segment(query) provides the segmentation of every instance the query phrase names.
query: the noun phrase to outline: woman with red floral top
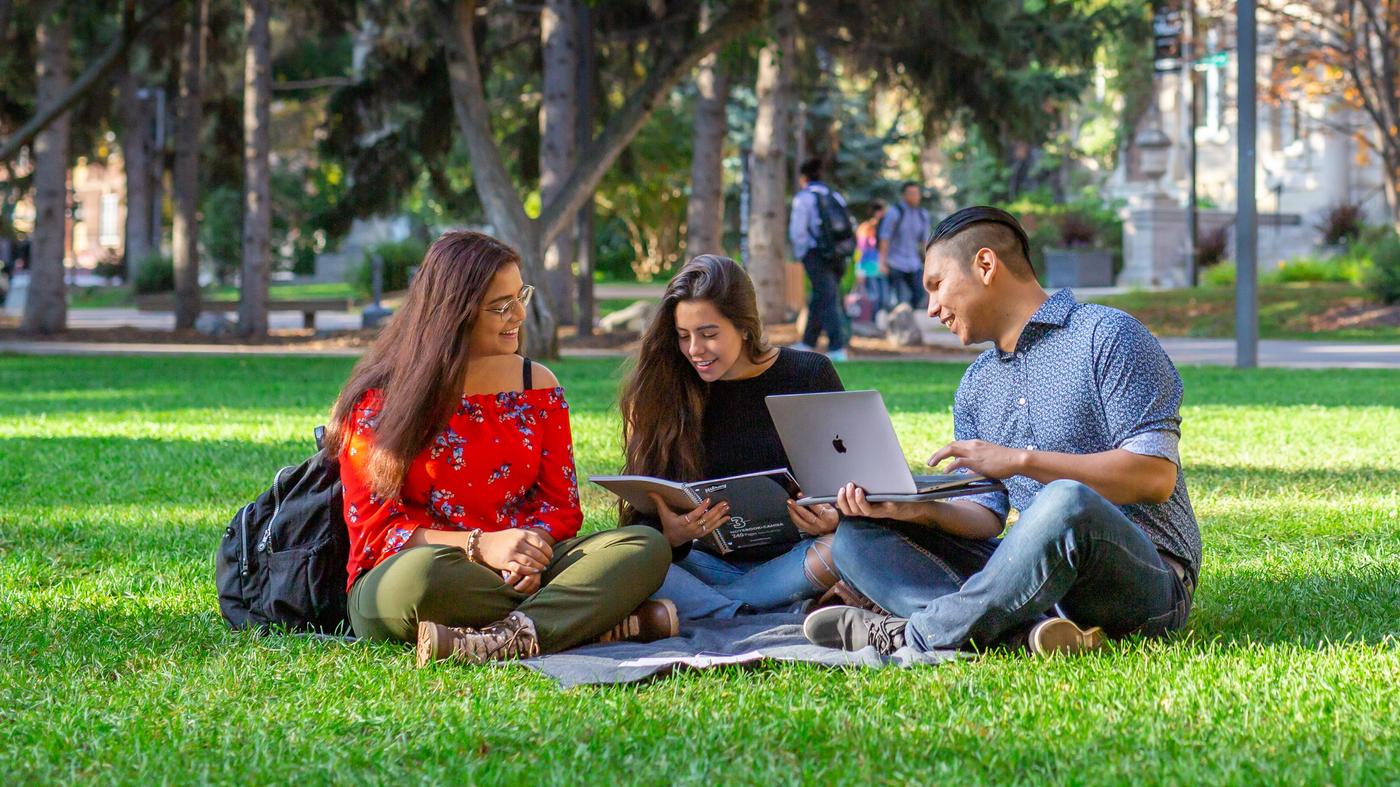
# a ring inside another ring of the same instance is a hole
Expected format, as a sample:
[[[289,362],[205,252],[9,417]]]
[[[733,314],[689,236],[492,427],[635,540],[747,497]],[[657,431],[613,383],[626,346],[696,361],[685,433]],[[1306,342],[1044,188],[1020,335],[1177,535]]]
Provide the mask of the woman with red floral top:
[[[557,651],[599,638],[653,638],[676,633],[676,615],[670,602],[643,602],[661,583],[670,562],[670,544],[651,527],[630,527],[579,537],[581,518],[566,399],[552,372],[516,354],[533,289],[522,282],[517,252],[480,232],[454,231],[442,235],[427,252],[402,308],[354,370],[335,405],[327,444],[339,455],[351,549],[349,560],[349,610],[354,631],[363,638],[416,641],[419,667],[441,658],[479,663]]]

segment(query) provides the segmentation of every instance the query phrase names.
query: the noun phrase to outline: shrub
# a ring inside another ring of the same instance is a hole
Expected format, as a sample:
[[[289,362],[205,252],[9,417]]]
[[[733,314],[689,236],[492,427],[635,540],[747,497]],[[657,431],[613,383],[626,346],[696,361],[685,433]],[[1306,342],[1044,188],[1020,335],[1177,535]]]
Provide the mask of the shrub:
[[[293,256],[292,274],[302,276],[311,276],[315,274],[316,270],[315,264],[316,260],[316,251],[310,244],[299,243],[294,247]]]
[[[110,256],[103,259],[96,264],[94,270],[94,274],[100,277],[110,280],[125,277],[126,267],[124,258]]]
[[[1060,241],[1065,248],[1071,248],[1091,246],[1095,245],[1099,239],[1099,229],[1090,218],[1076,211],[1070,210],[1059,217],[1058,226]]]
[[[1196,245],[1196,265],[1198,271],[1205,271],[1220,264],[1228,258],[1229,238],[1229,225],[1223,225],[1215,229],[1199,233]],[[1233,282],[1233,273],[1230,280]]]
[[[1233,262],[1226,262],[1218,263],[1206,268],[1202,269],[1200,279],[1202,284],[1209,287],[1233,287],[1236,280],[1236,271]]]
[[[1400,303],[1400,237],[1391,232],[1371,246],[1371,261],[1365,272],[1364,280],[1367,287],[1376,298],[1387,304]]]
[[[175,279],[173,269],[173,262],[171,258],[156,254],[152,254],[142,259],[138,266],[134,283],[135,291],[139,294],[149,294],[169,292],[173,291],[175,287]]]
[[[1320,259],[1313,257],[1300,257],[1285,262],[1262,278],[1271,283],[1330,282],[1349,282],[1353,280],[1347,264],[1342,259]]]
[[[1038,272],[1044,272],[1044,249],[1049,248],[1065,248],[1096,246],[1108,249],[1114,255],[1114,274],[1122,269],[1122,221],[1118,214],[1119,204],[1104,201],[1097,195],[1088,190],[1071,202],[1055,203],[1051,194],[1043,189],[1023,196],[1003,207],[1018,218],[1027,232],[1031,247],[1032,263]]]
[[[427,250],[426,246],[418,240],[410,238],[401,241],[381,243],[366,250],[363,261],[352,272],[350,283],[362,297],[372,297],[372,256],[378,253],[383,259],[383,292],[389,292],[406,289],[409,283],[410,270],[420,265]]]
[[[1323,245],[1334,246],[1355,241],[1361,234],[1364,227],[1364,214],[1361,206],[1355,203],[1343,202],[1329,207],[1316,227],[1321,232]]]
[[[219,284],[229,284],[240,271],[242,263],[242,236],[243,202],[242,193],[233,187],[221,186],[208,191],[201,200],[201,220],[199,226],[200,244],[206,264],[210,266]]]

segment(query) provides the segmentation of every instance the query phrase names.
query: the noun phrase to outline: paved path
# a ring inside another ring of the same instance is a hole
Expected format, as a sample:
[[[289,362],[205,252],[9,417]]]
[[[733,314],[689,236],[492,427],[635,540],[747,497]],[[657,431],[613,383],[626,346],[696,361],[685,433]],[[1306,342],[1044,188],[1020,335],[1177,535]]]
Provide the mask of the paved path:
[[[354,348],[303,349],[281,345],[262,346],[255,345],[67,342],[0,340],[0,352],[30,355],[186,355],[190,354],[228,356],[285,355],[335,357],[357,357],[363,350]],[[1363,368],[1400,370],[1400,344],[1386,345],[1299,341],[1265,340],[1260,343],[1260,366],[1290,368]],[[1177,365],[1234,365],[1235,349],[1232,340],[1164,338],[1162,344]],[[565,349],[564,357],[614,357],[622,354],[618,351],[604,349]],[[933,357],[911,356],[874,358],[865,360],[898,361],[930,360],[943,361],[956,360],[945,354]],[[955,337],[946,334],[931,338],[930,344],[945,349],[961,348]]]
[[[355,348],[306,349],[284,346],[247,346],[212,344],[173,345],[160,343],[52,342],[14,340],[0,342],[0,352],[41,355],[109,354],[122,355],[165,354],[207,354],[231,356],[296,354],[354,358],[363,351]],[[1283,340],[1262,340],[1259,349],[1259,366],[1293,368],[1367,368],[1400,369],[1400,343],[1388,344]],[[128,327],[156,330],[173,330],[173,313],[143,312],[128,308],[69,310],[69,326],[76,329],[105,329]],[[1160,340],[1176,365],[1234,365],[1236,347],[1231,339],[1186,338],[1167,337]],[[655,298],[663,294],[664,284],[601,284],[596,291],[598,298]],[[975,353],[979,348],[963,348],[955,337],[934,320],[918,314],[925,343],[945,351],[952,349]],[[317,328],[326,331],[352,330],[360,328],[360,315],[354,312],[317,312]],[[301,328],[300,312],[273,312],[270,316],[271,328]],[[565,350],[565,357],[606,357],[621,354],[614,350]],[[880,360],[926,360],[917,355]],[[931,359],[948,361],[946,353]]]
[[[1385,344],[1299,340],[1260,340],[1258,360],[1261,367],[1298,368],[1371,368],[1400,369],[1400,343]],[[1158,339],[1175,365],[1210,365],[1233,366],[1237,357],[1234,339],[1162,337]],[[925,344],[945,348],[962,348],[960,341],[938,323],[920,318]],[[978,350],[990,347],[989,343],[973,348]]]

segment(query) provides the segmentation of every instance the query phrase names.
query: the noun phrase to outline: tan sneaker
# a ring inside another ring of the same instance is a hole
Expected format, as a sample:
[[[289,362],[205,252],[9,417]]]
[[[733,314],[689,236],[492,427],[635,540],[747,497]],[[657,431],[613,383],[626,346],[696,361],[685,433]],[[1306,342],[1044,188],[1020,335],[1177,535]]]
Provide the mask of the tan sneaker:
[[[598,638],[599,643],[623,641],[632,641],[645,643],[674,636],[679,633],[679,620],[677,610],[673,602],[668,599],[655,599],[643,602],[636,610]]]
[[[452,627],[429,622],[419,622],[417,636],[417,666],[421,668],[435,661],[448,660],[472,664],[537,656],[540,652],[535,627],[531,619],[519,612],[512,612],[507,618],[480,629],[465,627]]]
[[[1087,630],[1080,629],[1074,622],[1062,617],[1053,617],[1042,621],[1033,626],[1027,636],[1029,649],[1034,655],[1043,656],[1060,653],[1066,655],[1091,651],[1099,648],[1103,645],[1105,638],[1101,627],[1094,627]]]

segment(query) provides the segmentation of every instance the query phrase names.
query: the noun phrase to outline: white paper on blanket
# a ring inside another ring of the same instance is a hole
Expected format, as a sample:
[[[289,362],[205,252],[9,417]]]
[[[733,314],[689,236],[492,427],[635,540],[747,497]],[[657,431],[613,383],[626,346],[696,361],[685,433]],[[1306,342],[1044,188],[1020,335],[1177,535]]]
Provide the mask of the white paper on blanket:
[[[619,662],[619,667],[652,667],[670,664],[682,664],[696,668],[707,668],[724,665],[746,663],[761,660],[766,657],[759,651],[751,651],[746,653],[736,654],[725,654],[701,653],[690,656],[662,657],[646,657]]]

